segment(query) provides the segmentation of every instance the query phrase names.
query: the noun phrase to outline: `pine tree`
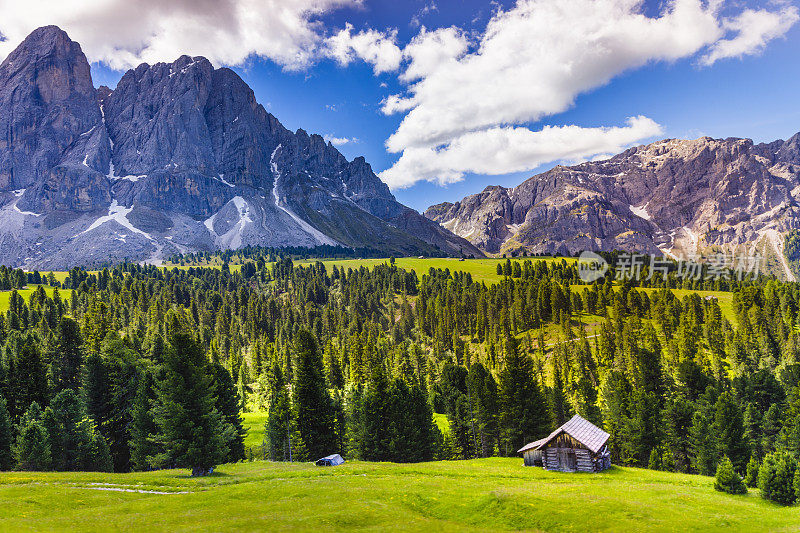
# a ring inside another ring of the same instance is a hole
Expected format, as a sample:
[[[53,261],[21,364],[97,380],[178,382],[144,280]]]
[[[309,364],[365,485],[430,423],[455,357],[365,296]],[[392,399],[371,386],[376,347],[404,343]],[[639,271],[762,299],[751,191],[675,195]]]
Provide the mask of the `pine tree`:
[[[549,409],[552,416],[551,427],[559,427],[571,418],[571,409],[564,385],[560,364],[557,363],[556,358],[554,353],[552,360],[553,362],[552,366],[553,386],[549,391]]]
[[[264,444],[268,450],[269,460],[278,461],[288,461],[292,459],[290,442],[291,426],[291,409],[289,396],[280,366],[276,363],[273,367],[268,406],[268,417],[265,426],[265,433]]]
[[[766,456],[759,470],[758,481],[758,487],[762,498],[784,505],[790,505],[794,503],[797,497],[794,485],[794,481],[797,469],[797,460],[792,456],[784,452],[775,452]]]
[[[225,418],[227,422],[233,429],[233,439],[228,443],[229,453],[225,462],[236,462],[245,458],[244,439],[247,433],[243,426],[243,422],[240,409],[241,403],[239,395],[234,387],[230,374],[222,365],[211,363],[211,367],[216,395],[216,408]]]
[[[144,471],[152,469],[153,466],[148,458],[159,454],[153,439],[158,430],[152,415],[151,409],[155,401],[154,381],[150,370],[145,370],[142,374],[132,408],[130,433],[131,437],[129,442],[131,465],[134,470]]]
[[[193,475],[207,475],[214,466],[225,460],[229,452],[228,443],[232,440],[233,429],[215,407],[213,380],[205,356],[195,340],[187,333],[175,332],[170,338],[169,346],[164,355],[163,377],[156,382],[156,401],[152,411],[158,430],[155,439],[162,451],[148,460],[157,467],[190,468]]]
[[[27,471],[43,471],[51,469],[51,459],[48,433],[42,421],[42,412],[38,404],[33,402],[23,416],[21,420],[17,437],[13,450],[17,469]]]
[[[12,452],[13,440],[13,434],[11,418],[7,409],[4,397],[0,393],[0,471],[7,471],[12,469],[14,461]]]
[[[294,410],[297,429],[310,457],[315,458],[335,453],[336,438],[335,433],[335,414],[322,369],[322,360],[316,340],[310,332],[301,329],[295,336],[295,352],[297,363],[293,393]]]
[[[52,464],[52,468],[59,471],[99,470],[107,468],[106,462],[108,455],[102,457],[97,455],[98,452],[108,451],[108,446],[99,451],[94,441],[96,432],[91,420],[87,415],[86,407],[81,397],[73,389],[64,389],[55,396],[43,415],[43,423],[47,431]]]
[[[750,453],[744,433],[744,424],[742,411],[728,392],[722,392],[717,400],[715,407],[715,416],[713,426],[713,433],[717,436],[720,452],[729,458],[738,472],[744,472]]]
[[[497,442],[498,432],[497,420],[498,404],[498,398],[497,385],[493,377],[481,363],[475,363],[470,368],[467,380],[468,388],[472,402],[472,416],[474,420],[476,434],[475,439],[476,456],[483,457],[492,456]]]
[[[68,388],[77,391],[82,383],[83,351],[82,347],[83,341],[78,323],[68,317],[62,317],[60,322],[56,358],[52,365],[58,369],[55,373],[56,381],[56,392]]]
[[[499,393],[501,413],[501,426],[503,430],[503,445],[501,451],[504,455],[510,455],[525,444],[546,435],[550,431],[546,403],[533,376],[533,362],[529,356],[520,354],[515,338],[507,338],[505,345],[505,365],[500,375],[499,386]]]
[[[758,477],[760,465],[755,455],[752,455],[747,465],[746,474],[744,479],[746,486],[753,488],[757,487],[758,481]]]
[[[8,405],[12,420],[17,421],[33,402],[40,406],[47,405],[48,395],[47,371],[41,356],[40,341],[36,335],[31,334],[19,335],[15,333],[10,336],[6,343],[8,384],[6,398],[8,402],[13,402],[14,408]]]
[[[692,466],[696,472],[705,475],[711,475],[715,472],[719,455],[718,441],[713,431],[715,415],[716,392],[713,388],[709,387],[699,400],[692,418],[692,424],[690,429],[689,442],[690,458]]]
[[[389,450],[391,435],[386,424],[389,414],[389,399],[387,379],[382,369],[378,368],[374,373],[363,395],[361,411],[360,445],[359,456],[362,460],[373,461],[382,461],[389,460]]]
[[[717,467],[716,471],[714,488],[718,491],[733,494],[747,494],[747,487],[740,476],[736,472],[732,463],[728,457],[724,456]]]

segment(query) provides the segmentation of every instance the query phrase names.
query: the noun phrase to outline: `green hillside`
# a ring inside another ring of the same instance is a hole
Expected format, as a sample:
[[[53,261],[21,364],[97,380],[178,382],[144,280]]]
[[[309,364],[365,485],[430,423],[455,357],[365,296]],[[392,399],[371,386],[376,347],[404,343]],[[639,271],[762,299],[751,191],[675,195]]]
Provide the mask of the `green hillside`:
[[[60,473],[11,473],[0,476],[0,521],[3,531],[251,531],[383,529],[417,531],[537,530],[542,531],[797,531],[800,526],[800,509],[778,507],[759,498],[756,491],[744,496],[731,496],[713,491],[713,478],[616,467],[602,474],[565,474],[523,467],[519,458],[486,459],[405,465],[355,462],[334,468],[317,468],[310,464],[244,463],[221,466],[210,478],[189,478],[184,470],[128,474]]]

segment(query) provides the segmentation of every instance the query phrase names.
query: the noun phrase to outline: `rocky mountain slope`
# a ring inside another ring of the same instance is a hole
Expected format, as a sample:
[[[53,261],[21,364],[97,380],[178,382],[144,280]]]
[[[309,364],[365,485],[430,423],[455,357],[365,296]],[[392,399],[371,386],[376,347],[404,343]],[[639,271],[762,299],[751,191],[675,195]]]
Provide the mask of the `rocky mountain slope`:
[[[257,102],[251,89],[231,69],[215,69],[205,58],[184,56],[169,64],[143,64],[125,74],[113,91],[105,87],[94,89],[89,65],[79,45],[57,26],[37,29],[0,65],[0,263],[42,269],[54,269],[126,259],[155,262],[177,252],[261,245],[265,246],[335,244],[373,247],[397,254],[482,254],[473,245],[398,202],[363,158],[348,160],[321,136],[289,131]]]
[[[630,149],[609,159],[570,166],[559,166],[530,178],[515,188],[489,187],[454,204],[444,203],[430,207],[424,215],[490,253],[503,253],[523,249],[536,253],[565,254],[589,249],[607,251],[618,249],[683,257],[720,252],[743,254],[760,253],[771,260],[773,269],[794,280],[794,275],[788,267],[783,252],[784,234],[800,227],[800,133],[787,140],[758,145],[747,139],[729,139],[665,140]]]

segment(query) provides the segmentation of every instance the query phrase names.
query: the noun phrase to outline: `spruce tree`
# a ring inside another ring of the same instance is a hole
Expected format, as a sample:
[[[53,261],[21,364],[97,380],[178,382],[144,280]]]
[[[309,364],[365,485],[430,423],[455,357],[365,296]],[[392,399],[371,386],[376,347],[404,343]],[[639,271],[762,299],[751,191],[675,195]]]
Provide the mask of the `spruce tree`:
[[[234,430],[225,420],[222,414],[216,410],[213,381],[204,353],[191,335],[178,331],[171,335],[169,345],[164,355],[163,376],[156,382],[156,401],[152,411],[158,431],[154,439],[161,451],[149,459],[154,466],[166,468],[190,468],[193,475],[207,475],[214,466],[225,460],[229,452],[228,444],[233,437]]]
[[[335,422],[335,414],[323,372],[322,360],[316,340],[311,333],[305,330],[301,330],[296,334],[294,347],[297,363],[293,392],[293,397],[296,427],[310,457],[314,459],[341,451],[336,449]]]

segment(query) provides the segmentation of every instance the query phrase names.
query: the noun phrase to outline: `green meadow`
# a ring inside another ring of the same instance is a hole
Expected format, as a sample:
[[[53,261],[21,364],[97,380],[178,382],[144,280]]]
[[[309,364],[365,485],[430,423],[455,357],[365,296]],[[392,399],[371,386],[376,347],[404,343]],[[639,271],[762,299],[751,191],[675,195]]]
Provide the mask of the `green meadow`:
[[[406,258],[397,258],[394,263],[400,268],[414,271],[420,276],[427,273],[431,268],[448,269],[452,272],[459,271],[471,273],[473,280],[493,283],[500,280],[503,276],[496,274],[497,263],[505,263],[506,259],[469,259],[461,260],[453,258],[418,258],[408,257]],[[327,269],[331,269],[334,265],[340,268],[347,268],[357,269],[361,267],[371,268],[377,265],[386,263],[390,260],[385,259],[358,259],[336,260],[321,260]],[[573,258],[549,257],[512,258],[511,261],[523,262],[527,260],[552,262],[563,261],[573,263],[577,260]],[[311,264],[315,261],[304,261],[297,264],[304,265]]]
[[[12,291],[0,291],[0,313],[5,313],[8,309]],[[29,301],[30,297],[35,291],[37,286],[35,285],[29,285],[27,289],[22,289],[17,291],[27,303]],[[71,294],[71,290],[59,289],[59,294],[62,299],[69,299]],[[45,285],[44,287],[46,292],[49,297],[53,296],[54,289],[52,287]]]
[[[243,425],[248,431],[244,442],[245,448],[254,448],[262,445],[264,438],[265,425],[268,416],[266,412],[247,412],[242,413]]]
[[[4,531],[306,531],[316,530],[483,531],[527,530],[532,531],[797,531],[800,527],[800,508],[780,507],[762,500],[755,489],[740,497],[713,491],[713,478],[617,467],[600,474],[568,474],[523,467],[520,458],[493,458],[476,460],[411,464],[350,462],[336,468],[320,468],[311,464],[255,462],[223,465],[207,478],[190,478],[185,470],[126,474],[67,473],[8,473],[0,475],[0,528]]]

